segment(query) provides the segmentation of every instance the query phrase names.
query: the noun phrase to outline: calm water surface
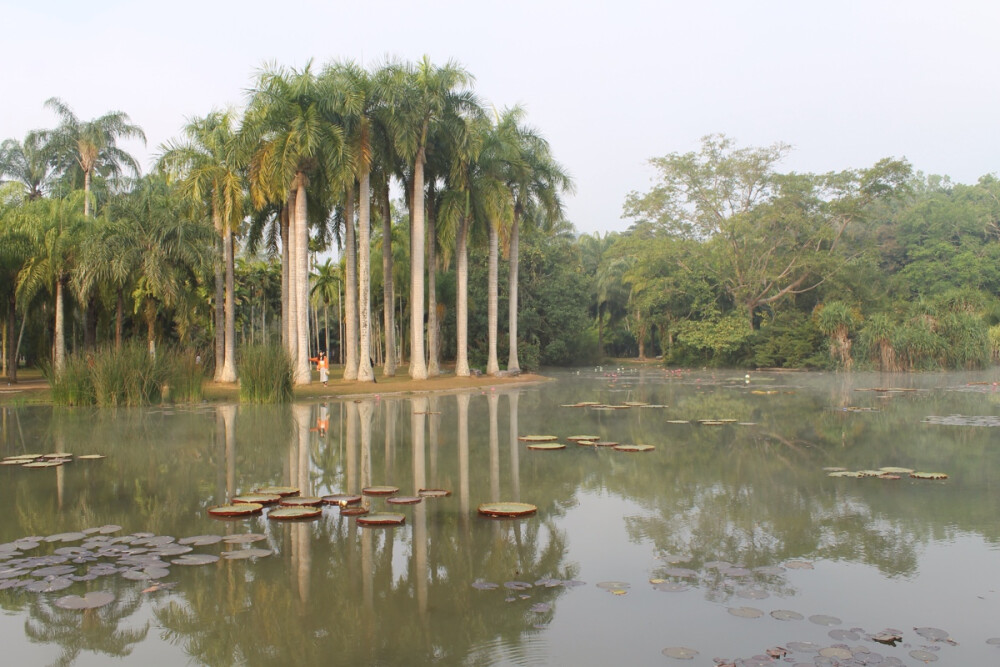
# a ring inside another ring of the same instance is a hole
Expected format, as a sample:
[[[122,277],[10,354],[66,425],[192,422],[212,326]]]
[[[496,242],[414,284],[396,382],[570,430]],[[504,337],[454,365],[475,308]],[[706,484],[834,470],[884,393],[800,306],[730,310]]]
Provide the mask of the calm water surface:
[[[58,451],[108,456],[49,469],[0,468],[0,544],[117,524],[109,539],[141,533],[175,537],[260,533],[267,539],[247,546],[270,549],[271,556],[171,569],[165,578],[137,582],[113,573],[54,592],[0,590],[0,637],[4,664],[147,665],[495,665],[713,664],[713,657],[750,660],[775,645],[796,647],[785,664],[922,664],[910,651],[926,650],[944,665],[999,664],[1000,647],[986,642],[1000,634],[1000,430],[989,425],[938,424],[928,416],[1000,416],[997,373],[915,375],[753,374],[749,384],[736,372],[670,374],[660,370],[626,371],[614,378],[591,368],[542,385],[441,395],[262,407],[222,406],[106,411],[25,407],[2,409],[0,456]],[[453,495],[393,508],[380,498],[365,499],[372,508],[405,513],[406,525],[390,529],[363,528],[328,505],[319,519],[291,524],[261,518],[221,521],[207,515],[206,508],[268,483],[297,486],[304,495],[356,492],[369,485],[395,485],[407,496],[422,488],[447,488]],[[655,451],[635,454],[571,443],[562,451],[532,451],[516,437],[530,434],[591,435],[622,443],[655,445]],[[857,470],[896,466],[949,474],[946,481],[829,478],[828,465]],[[0,581],[33,577],[13,572],[19,559],[91,543],[71,536],[17,554],[0,545]],[[496,521],[477,515],[477,504],[498,499],[537,504],[536,516]],[[94,612],[67,611],[53,605],[62,596],[100,590],[115,593],[116,602]],[[902,630],[903,644],[887,647],[864,637],[887,628]],[[957,644],[931,641],[913,630],[926,627],[944,629]],[[687,647],[700,653],[688,663],[661,654],[666,647]],[[853,659],[820,658],[816,651],[836,645],[853,650]],[[587,401],[631,407],[613,410],[563,406]],[[244,545],[195,546],[194,553],[218,554]],[[801,620],[777,620],[775,610],[796,612]],[[68,562],[79,576],[95,564]],[[736,420],[722,425],[698,425],[704,419]],[[157,581],[174,587],[145,593]],[[329,431],[316,429],[328,415]]]

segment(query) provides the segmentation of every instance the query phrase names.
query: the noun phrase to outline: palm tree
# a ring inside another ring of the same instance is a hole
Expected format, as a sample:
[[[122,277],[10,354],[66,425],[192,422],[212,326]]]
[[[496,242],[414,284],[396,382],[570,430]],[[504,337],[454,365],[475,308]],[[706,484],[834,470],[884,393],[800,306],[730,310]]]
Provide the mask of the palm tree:
[[[15,228],[28,236],[34,251],[20,273],[17,286],[17,299],[23,303],[28,303],[41,288],[47,287],[54,299],[54,333],[52,367],[54,378],[60,378],[65,369],[66,359],[64,304],[65,288],[76,259],[84,221],[80,206],[83,195],[74,194],[62,198],[42,199],[31,202],[20,208],[15,219]]]
[[[499,130],[509,137],[513,150],[506,172],[506,182],[513,198],[513,216],[509,232],[509,322],[508,326],[509,350],[507,370],[516,372],[520,370],[517,351],[518,331],[518,283],[519,237],[521,221],[538,225],[544,221],[554,222],[562,219],[561,191],[572,191],[572,183],[566,172],[552,157],[547,141],[531,129],[521,124],[524,112],[520,107],[514,107],[503,114],[498,122]]]
[[[16,285],[20,274],[26,262],[31,255],[32,249],[28,235],[14,226],[16,210],[24,203],[20,196],[7,197],[15,189],[7,186],[0,195],[0,302],[6,305],[6,309],[0,310],[0,318],[3,322],[3,346],[5,354],[2,365],[7,381],[12,384],[17,382],[17,360],[19,349],[20,337],[15,343],[15,335],[18,304]],[[20,309],[23,314],[21,332],[23,332],[27,317],[26,307],[22,304]]]
[[[324,304],[324,327],[326,334],[326,350],[329,357],[330,348],[329,317],[328,313],[330,303],[339,296],[339,291],[343,278],[340,266],[334,263],[328,258],[324,263],[317,266],[312,280],[311,295],[316,302]]]
[[[160,167],[180,179],[181,191],[187,200],[197,207],[206,208],[214,227],[221,238],[222,254],[225,278],[224,285],[224,318],[216,318],[216,367],[215,380],[221,382],[235,382],[237,378],[235,356],[235,233],[239,228],[245,211],[244,166],[237,151],[234,115],[230,111],[214,112],[203,118],[191,119],[183,129],[185,141],[165,143],[159,162]],[[216,311],[218,316],[221,272],[216,262]]]
[[[146,138],[142,128],[133,123],[126,113],[119,111],[112,111],[89,121],[81,121],[61,99],[53,97],[45,102],[45,106],[53,110],[59,118],[59,125],[53,130],[44,133],[44,140],[55,161],[57,171],[68,184],[75,184],[82,175],[84,193],[83,210],[84,217],[90,217],[91,193],[94,175],[99,174],[106,180],[115,181],[126,172],[138,177],[140,169],[135,158],[118,146],[119,139],[139,139],[145,144]],[[85,295],[86,309],[84,325],[84,347],[91,347],[96,343],[97,303],[93,295]]]
[[[50,188],[53,175],[52,170],[52,154],[45,140],[45,135],[40,132],[28,132],[22,144],[10,138],[0,143],[0,185],[10,182],[20,184],[27,200],[34,200],[42,197]]]
[[[262,209],[268,202],[287,201],[289,214],[288,301],[285,311],[289,334],[287,344],[295,362],[297,385],[311,382],[309,360],[308,283],[308,208],[307,190],[314,175],[316,186],[323,186],[324,177],[334,173],[345,151],[342,131],[325,119],[323,111],[325,93],[311,70],[311,63],[301,70],[267,69],[259,74],[244,123],[244,140],[254,149],[250,170],[251,194],[257,207]]]
[[[426,55],[416,67],[392,66],[392,84],[386,87],[386,104],[393,110],[388,122],[398,151],[412,166],[413,189],[408,193],[410,201],[411,235],[411,282],[410,286],[411,334],[410,377],[420,380],[428,378],[424,356],[424,168],[427,158],[426,151],[432,125],[438,123],[447,115],[460,113],[477,107],[474,96],[464,88],[472,82],[472,76],[454,61],[440,67],[432,65]]]

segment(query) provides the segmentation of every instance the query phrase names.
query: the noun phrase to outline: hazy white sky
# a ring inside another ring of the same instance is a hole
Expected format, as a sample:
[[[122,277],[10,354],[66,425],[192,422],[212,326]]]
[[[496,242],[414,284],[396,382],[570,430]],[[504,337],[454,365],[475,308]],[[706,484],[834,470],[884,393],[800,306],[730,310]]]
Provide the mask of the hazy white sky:
[[[991,0],[683,1],[511,0],[341,1],[175,0],[148,3],[131,0],[1,0],[4,64],[0,72],[0,138],[22,138],[29,129],[52,126],[56,119],[42,104],[51,96],[60,97],[83,119],[117,108],[146,130],[149,147],[129,146],[146,166],[159,144],[177,135],[186,118],[243,102],[255,70],[268,61],[299,68],[311,57],[318,65],[339,58],[374,63],[388,55],[415,60],[426,54],[437,64],[454,57],[476,76],[476,93],[499,108],[522,103],[531,124],[549,139],[555,154],[575,178],[577,193],[567,199],[567,215],[581,232],[623,230],[630,224],[620,217],[625,194],[650,187],[649,157],[696,149],[703,134],[722,132],[749,146],[786,142],[795,147],[784,169],[819,172],[868,166],[883,157],[907,157],[916,169],[966,182],[998,170],[1000,156],[998,63],[1000,59],[1000,3]]]

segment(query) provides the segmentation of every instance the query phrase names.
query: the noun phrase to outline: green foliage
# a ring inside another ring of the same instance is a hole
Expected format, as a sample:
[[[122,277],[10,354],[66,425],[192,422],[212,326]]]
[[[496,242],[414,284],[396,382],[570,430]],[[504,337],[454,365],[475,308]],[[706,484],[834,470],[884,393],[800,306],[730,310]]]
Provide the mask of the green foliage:
[[[740,351],[744,349],[751,337],[752,331],[746,319],[735,313],[731,313],[714,320],[686,321],[678,325],[677,341],[681,346],[689,348],[702,354],[709,365],[720,366],[734,364]]]
[[[167,372],[168,376],[167,383],[169,387],[169,397],[172,402],[197,402],[202,399],[206,365],[199,360],[197,350],[169,350],[167,359],[168,367]]]
[[[832,364],[829,355],[823,353],[823,337],[813,318],[800,310],[790,309],[781,312],[755,332],[750,342],[752,353],[752,366],[759,368],[827,368]]]
[[[240,349],[237,364],[240,381],[239,392],[240,401],[246,403],[282,403],[291,401],[294,376],[293,363],[286,351],[279,345],[250,345]]]
[[[991,353],[991,358],[994,363],[1000,362],[1000,324],[996,324],[988,328],[988,335]]]
[[[92,353],[73,354],[68,356],[65,371],[55,379],[48,370],[47,375],[52,386],[53,402],[59,405],[77,406],[84,405],[96,405],[100,407],[139,406],[160,403],[163,386],[170,376],[170,371],[177,363],[169,352],[152,357],[141,341],[131,341],[118,350],[111,347],[102,348]]]
[[[56,378],[50,363],[45,362],[41,364],[44,375],[51,385],[53,404],[63,406],[82,406],[95,404],[95,392],[93,382],[86,359],[77,355],[70,355],[67,359],[63,372]]]

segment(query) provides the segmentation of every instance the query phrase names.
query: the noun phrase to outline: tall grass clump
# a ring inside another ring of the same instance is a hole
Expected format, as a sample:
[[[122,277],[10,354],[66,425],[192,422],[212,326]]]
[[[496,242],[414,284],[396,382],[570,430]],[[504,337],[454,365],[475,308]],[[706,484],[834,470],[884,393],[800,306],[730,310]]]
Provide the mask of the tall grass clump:
[[[991,351],[991,357],[994,363],[1000,363],[1000,324],[995,324],[989,328],[988,333]]]
[[[292,362],[288,354],[282,347],[275,345],[252,345],[241,348],[237,365],[240,385],[239,390],[240,401],[247,403],[282,403],[291,401],[294,373]]]
[[[43,375],[50,382],[52,400],[55,405],[70,406],[93,405],[95,401],[93,381],[89,371],[87,359],[80,355],[68,355],[64,371],[59,378],[55,377],[53,369],[49,363],[42,366]]]
[[[203,360],[199,359],[198,351],[188,350],[170,350],[167,356],[168,365],[167,378],[167,384],[169,388],[169,401],[174,402],[198,402],[202,399],[203,393],[202,389],[205,376]]]
[[[167,354],[151,356],[146,345],[139,341],[130,341],[117,350],[111,347],[104,348],[93,354],[89,364],[94,390],[95,402],[99,407],[133,406],[147,405],[160,402],[163,384],[167,380],[170,363]]]

